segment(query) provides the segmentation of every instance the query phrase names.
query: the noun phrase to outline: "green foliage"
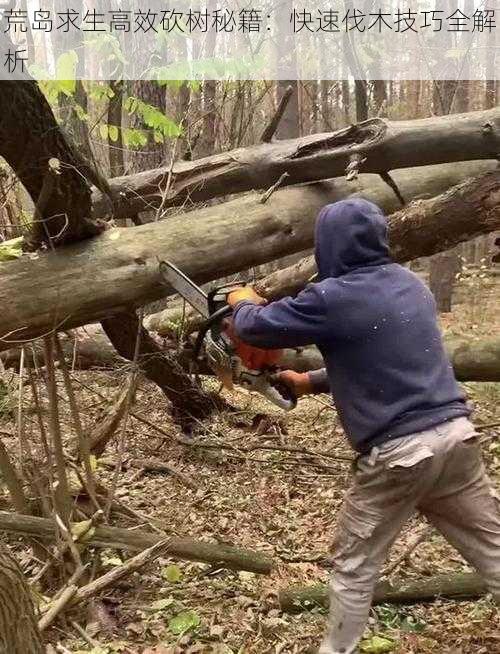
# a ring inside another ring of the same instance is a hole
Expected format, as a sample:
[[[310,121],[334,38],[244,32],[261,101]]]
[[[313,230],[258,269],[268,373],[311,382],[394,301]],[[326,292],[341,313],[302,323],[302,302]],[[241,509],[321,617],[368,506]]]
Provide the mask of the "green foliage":
[[[124,103],[124,108],[130,115],[134,114],[140,117],[146,126],[153,129],[156,137],[161,138],[170,138],[179,136],[182,131],[179,125],[169,118],[161,111],[157,108],[149,104],[134,96],[129,96]]]
[[[23,236],[17,238],[6,241],[0,244],[0,263],[13,260],[22,257],[22,252]]]
[[[169,621],[168,626],[171,633],[175,635],[181,635],[192,629],[194,629],[200,625],[200,618],[196,612],[192,610],[187,610],[178,614]]]
[[[182,578],[182,572],[177,565],[169,565],[162,569],[161,573],[163,578],[172,583],[178,583]]]
[[[366,654],[385,654],[391,652],[395,649],[395,642],[387,638],[375,635],[375,636],[365,640],[360,644],[360,651]]]

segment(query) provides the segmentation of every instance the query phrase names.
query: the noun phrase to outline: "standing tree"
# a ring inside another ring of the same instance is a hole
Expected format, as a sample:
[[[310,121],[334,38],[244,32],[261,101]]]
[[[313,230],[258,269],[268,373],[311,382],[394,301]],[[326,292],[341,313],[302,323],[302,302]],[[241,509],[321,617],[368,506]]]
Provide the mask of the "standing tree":
[[[29,588],[22,572],[18,564],[3,545],[0,549],[0,654],[42,654],[44,651]]]

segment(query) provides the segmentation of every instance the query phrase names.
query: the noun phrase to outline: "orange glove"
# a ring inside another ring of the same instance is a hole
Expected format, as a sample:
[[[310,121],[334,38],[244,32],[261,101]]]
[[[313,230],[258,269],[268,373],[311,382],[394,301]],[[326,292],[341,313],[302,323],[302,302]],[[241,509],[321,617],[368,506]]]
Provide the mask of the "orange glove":
[[[228,304],[233,307],[240,302],[246,300],[250,301],[257,304],[265,304],[266,300],[260,296],[249,286],[243,286],[245,287],[238,288],[228,294],[227,299]]]
[[[292,370],[284,370],[276,374],[277,379],[288,386],[294,393],[297,397],[313,393],[313,388],[308,373],[298,373]]]

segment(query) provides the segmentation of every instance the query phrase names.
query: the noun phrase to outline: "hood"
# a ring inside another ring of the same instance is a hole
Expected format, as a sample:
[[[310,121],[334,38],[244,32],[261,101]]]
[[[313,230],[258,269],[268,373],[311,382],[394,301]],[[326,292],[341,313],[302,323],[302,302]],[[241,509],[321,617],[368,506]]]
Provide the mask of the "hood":
[[[326,205],[320,212],[317,219],[315,231],[315,257],[320,280],[330,277],[339,277],[356,268],[386,264],[391,262],[387,238],[387,224],[385,216],[377,205],[364,199],[354,198]]]

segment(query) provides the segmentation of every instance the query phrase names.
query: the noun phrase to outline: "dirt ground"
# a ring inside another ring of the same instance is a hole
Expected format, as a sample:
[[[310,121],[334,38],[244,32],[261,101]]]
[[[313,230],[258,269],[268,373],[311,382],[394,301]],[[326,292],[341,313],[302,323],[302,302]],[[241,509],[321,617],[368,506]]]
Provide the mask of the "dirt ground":
[[[277,602],[277,591],[296,583],[307,584],[327,581],[328,573],[317,561],[328,549],[337,513],[350,477],[349,449],[327,396],[302,400],[297,410],[286,416],[246,392],[226,394],[227,399],[240,410],[236,416],[218,416],[189,447],[175,441],[176,429],[169,420],[163,396],[151,385],[142,382],[133,410],[166,432],[161,433],[131,417],[126,430],[127,460],[154,457],[181,471],[182,475],[148,472],[129,466],[120,474],[116,498],[124,509],[112,515],[114,525],[162,529],[165,533],[219,541],[267,553],[280,563],[270,577],[244,572],[230,572],[203,564],[163,558],[115,586],[90,605],[69,614],[46,634],[52,645],[61,644],[71,652],[159,654],[210,652],[214,654],[287,654],[316,651],[325,623],[325,613],[318,609],[297,615],[281,614]],[[405,654],[500,654],[500,616],[487,598],[474,602],[437,601],[428,605],[398,606],[383,605],[373,610],[364,647],[366,652]],[[435,531],[396,569],[391,578],[424,578],[437,573],[469,570],[464,560]],[[124,371],[74,373],[75,385],[88,432],[103,418],[108,405],[101,397],[114,398],[128,373]],[[478,335],[498,333],[493,288],[483,287],[472,312],[468,286],[461,288],[461,303],[442,321],[448,331]],[[474,421],[478,426],[499,422],[500,384],[466,384],[466,388],[476,407]],[[484,456],[495,485],[500,486],[500,432],[498,426],[481,429]],[[34,576],[40,565],[18,538],[7,539],[29,578]],[[96,475],[105,485],[111,485],[117,446],[112,445],[98,462]],[[423,527],[423,519],[417,516],[407,526],[391,553],[391,562],[404,550],[412,536]],[[102,572],[120,564],[126,555],[115,550],[98,550],[94,556]],[[14,433],[13,420],[6,412],[0,420],[0,429]],[[83,626],[95,645],[90,645],[75,630],[72,620]],[[70,417],[61,386],[62,407],[69,434]],[[374,635],[389,639],[386,648],[375,648]],[[36,435],[35,418],[26,408],[26,419]],[[0,508],[7,508],[6,491]],[[199,447],[200,440],[215,447]],[[15,440],[8,443],[15,453]]]

